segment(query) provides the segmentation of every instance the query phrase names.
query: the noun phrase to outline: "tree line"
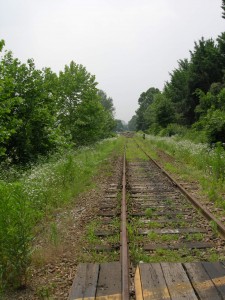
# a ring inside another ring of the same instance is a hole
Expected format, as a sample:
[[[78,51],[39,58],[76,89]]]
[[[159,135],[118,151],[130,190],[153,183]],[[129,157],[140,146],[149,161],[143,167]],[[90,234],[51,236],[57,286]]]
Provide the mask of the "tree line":
[[[60,147],[87,145],[101,139],[110,137],[115,126],[113,100],[103,91],[98,89],[95,76],[90,74],[83,65],[77,64],[73,61],[57,74],[49,68],[37,69],[33,59],[28,59],[26,63],[22,63],[19,59],[14,57],[11,51],[3,51],[5,43],[2,39],[0,45],[1,56],[0,63],[0,162],[27,163],[35,160],[40,156],[47,155]]]
[[[225,143],[225,31],[218,36],[216,40],[202,38],[197,42],[194,43],[194,50],[190,52],[190,59],[183,59],[178,61],[178,67],[170,73],[170,80],[164,86],[163,91],[153,87],[142,93],[138,100],[139,107],[129,123],[138,130],[147,131],[154,134],[169,135],[186,133],[187,129],[193,133],[199,135],[204,141],[213,142],[221,141]],[[223,18],[225,18],[225,0],[223,0],[222,6],[223,12]]]

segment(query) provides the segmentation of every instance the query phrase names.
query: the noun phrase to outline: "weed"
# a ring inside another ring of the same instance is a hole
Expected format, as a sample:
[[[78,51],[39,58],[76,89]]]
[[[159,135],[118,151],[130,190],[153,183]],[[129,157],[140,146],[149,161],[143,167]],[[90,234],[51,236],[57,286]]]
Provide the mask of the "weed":
[[[96,220],[94,220],[88,224],[86,230],[87,233],[86,236],[87,241],[92,244],[96,244],[99,240],[99,236],[98,238],[95,233],[96,229],[100,226],[100,222]]]
[[[172,205],[174,201],[173,200],[173,199],[168,198],[166,199],[165,200],[165,204],[170,205]]]
[[[148,233],[148,239],[152,241],[155,241],[159,239],[159,235],[153,231],[152,231]]]
[[[57,246],[59,242],[59,236],[57,226],[58,225],[54,222],[55,223],[51,223],[50,228],[50,239],[54,246]]]
[[[39,287],[36,292],[37,295],[40,300],[50,300],[51,298],[50,299],[51,295],[52,291],[51,292],[52,288],[49,286],[41,286],[43,287]]]
[[[214,251],[210,254],[209,260],[212,262],[217,262],[221,259],[219,254]]]
[[[213,233],[217,236],[218,236],[218,227],[216,222],[212,220],[209,222],[209,223],[212,229]]]
[[[201,233],[195,233],[193,234],[186,234],[185,239],[188,241],[194,241],[192,240],[198,241],[202,241],[204,237],[205,236]]]
[[[164,234],[160,236],[160,240],[164,242],[168,242],[178,240],[179,238],[180,237],[176,234]]]
[[[162,227],[162,224],[158,223],[160,222],[153,221],[151,221],[147,223],[148,228],[150,228],[155,229],[153,228],[158,228]]]
[[[146,217],[151,218],[152,218],[153,214],[153,209],[151,208],[147,208],[145,211],[145,213]]]

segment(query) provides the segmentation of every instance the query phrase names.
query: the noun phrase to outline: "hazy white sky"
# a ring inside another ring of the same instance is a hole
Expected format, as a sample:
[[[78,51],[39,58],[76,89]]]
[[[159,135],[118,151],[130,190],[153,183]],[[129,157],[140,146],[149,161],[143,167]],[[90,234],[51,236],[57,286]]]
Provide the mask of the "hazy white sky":
[[[28,58],[34,58],[37,68],[50,67],[57,72],[63,69],[65,64],[69,64],[71,60],[84,65],[90,73],[95,75],[100,88],[104,90],[108,96],[112,97],[116,108],[116,117],[123,120],[127,121],[131,118],[138,106],[138,99],[140,94],[152,86],[162,89],[164,84],[169,78],[169,74],[177,65],[177,60],[189,57],[189,50],[193,49],[194,41],[198,41],[202,36],[215,39],[225,28],[225,22],[222,18],[221,0],[0,0],[0,39],[4,39],[6,43],[6,48],[12,50],[15,56],[24,62]]]

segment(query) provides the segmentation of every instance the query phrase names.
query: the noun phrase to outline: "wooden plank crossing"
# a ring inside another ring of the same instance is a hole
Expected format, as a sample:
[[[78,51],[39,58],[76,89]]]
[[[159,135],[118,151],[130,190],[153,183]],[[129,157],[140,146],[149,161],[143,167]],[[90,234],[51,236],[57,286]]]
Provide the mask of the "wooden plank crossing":
[[[225,299],[225,268],[224,263],[220,262],[211,263],[209,262],[181,263],[168,263],[140,263],[136,269],[135,278],[135,292],[137,300],[157,300],[161,299],[168,300],[170,299],[175,300],[185,299],[194,300],[200,299],[204,300],[208,299],[209,300]]]
[[[83,263],[78,265],[77,273],[72,285],[68,299],[69,300],[81,299],[92,300],[122,300],[122,289],[121,266],[120,262],[113,262],[109,263],[100,263],[102,264],[94,263]]]
[[[215,262],[173,263],[161,262],[163,263],[141,263],[137,266],[134,279],[135,289],[135,299],[132,295],[131,299],[142,300],[179,300],[183,299],[192,300],[214,300],[225,299],[225,267],[224,262]],[[122,285],[121,266],[120,262],[112,262],[108,263],[87,263],[79,264],[76,276],[73,283],[68,300],[122,300]]]

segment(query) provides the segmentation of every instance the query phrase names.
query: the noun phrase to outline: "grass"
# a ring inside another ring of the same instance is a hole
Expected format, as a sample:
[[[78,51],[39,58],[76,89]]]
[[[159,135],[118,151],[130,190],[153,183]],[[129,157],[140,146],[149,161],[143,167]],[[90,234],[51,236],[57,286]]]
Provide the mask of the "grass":
[[[147,208],[145,211],[145,214],[147,218],[152,218],[153,214],[156,209],[151,208]]]
[[[215,262],[216,261],[220,261],[224,260],[225,257],[218,253],[217,253],[215,249],[210,249],[210,250],[206,252],[198,249],[193,249],[191,250],[186,248],[178,249],[180,250],[160,249],[160,248],[155,251],[150,253],[146,252],[141,248],[136,246],[134,244],[130,250],[132,261],[136,264],[140,262],[150,263],[163,262],[177,262],[184,263],[188,262],[205,261]]]
[[[41,220],[49,220],[50,232],[50,241],[54,244],[60,243],[56,225],[52,221],[52,215],[57,209],[65,206],[74,204],[78,195],[94,186],[94,177],[102,167],[107,170],[109,162],[108,158],[114,153],[120,153],[123,149],[124,139],[120,137],[106,140],[95,144],[94,146],[82,148],[75,150],[68,150],[64,153],[58,153],[43,161],[25,170],[11,167],[7,170],[3,168],[0,174],[0,248],[0,290],[4,288],[7,284],[12,284],[16,287],[26,285],[28,273],[27,272],[31,262],[32,244],[41,227]]]
[[[126,158],[128,162],[137,161],[137,160],[148,161],[148,157],[141,151],[138,148],[136,144],[133,140],[134,139],[128,139],[128,141],[126,145]]]

